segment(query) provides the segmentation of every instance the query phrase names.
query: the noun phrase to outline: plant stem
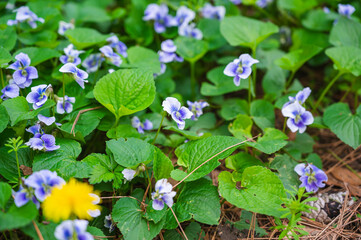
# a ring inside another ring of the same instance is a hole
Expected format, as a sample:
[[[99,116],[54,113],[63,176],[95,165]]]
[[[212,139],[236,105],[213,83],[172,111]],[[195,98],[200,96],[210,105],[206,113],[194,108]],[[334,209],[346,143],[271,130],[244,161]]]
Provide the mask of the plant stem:
[[[16,160],[17,164],[18,175],[19,179],[18,180],[20,185],[21,181],[21,175],[19,163],[18,154],[17,149],[13,151],[15,151]]]
[[[285,133],[286,125],[286,121],[287,121],[285,117],[283,127],[283,133]]]
[[[317,108],[323,99],[324,97],[332,86],[337,80],[342,74],[343,76],[343,72],[339,71],[337,75],[333,78],[324,90],[316,103],[313,108],[313,111],[317,110]]]
[[[64,76],[64,72],[63,74],[63,108],[65,111],[65,87]],[[55,116],[55,113],[54,114]]]
[[[291,85],[289,84],[291,84],[293,79],[296,72],[294,71],[292,71],[286,83],[286,87],[285,85],[286,89]]]
[[[158,129],[155,137],[152,142],[153,146],[154,145],[157,138],[161,129],[163,123],[166,113],[164,110],[162,114],[162,119]]]
[[[257,70],[257,66],[255,63],[253,66],[253,71],[252,75],[253,81],[253,85],[254,97],[256,97],[256,82]],[[252,55],[253,59],[256,59],[256,53],[257,45],[255,45],[252,49]],[[250,88],[249,90],[251,90]]]
[[[171,207],[170,208],[171,210],[173,215],[174,215],[175,218],[178,224],[179,228],[180,228],[182,233],[184,236],[186,240],[188,240],[188,239],[179,221],[175,213]]]
[[[196,86],[195,69],[195,62],[190,62],[191,78],[191,97],[193,101],[195,101],[196,95]]]
[[[249,88],[248,91],[248,99],[249,107],[250,109],[252,97],[251,92],[251,88],[252,80],[250,76],[248,79],[249,84],[248,87]]]
[[[5,84],[3,76],[2,68],[0,68],[0,72],[1,78],[2,88],[5,88]]]

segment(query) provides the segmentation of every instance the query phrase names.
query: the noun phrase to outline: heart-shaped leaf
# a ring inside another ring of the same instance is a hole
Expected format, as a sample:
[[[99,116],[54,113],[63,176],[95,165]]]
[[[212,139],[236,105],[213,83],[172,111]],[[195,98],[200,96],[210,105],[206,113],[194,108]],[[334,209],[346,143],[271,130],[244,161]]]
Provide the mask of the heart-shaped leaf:
[[[356,47],[350,46],[341,46],[343,47],[338,47],[330,48],[325,51],[326,55],[330,57],[334,63],[334,68],[342,72],[349,72],[353,74],[355,76],[360,76],[361,74],[361,49]]]

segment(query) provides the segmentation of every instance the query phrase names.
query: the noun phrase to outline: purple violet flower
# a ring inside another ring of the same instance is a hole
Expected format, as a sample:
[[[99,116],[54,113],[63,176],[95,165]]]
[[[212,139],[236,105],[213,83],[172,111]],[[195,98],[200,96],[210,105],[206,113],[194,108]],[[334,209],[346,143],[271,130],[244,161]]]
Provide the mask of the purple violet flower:
[[[330,13],[330,9],[329,8],[325,6],[324,8],[323,6],[323,12],[327,14],[329,14]]]
[[[120,54],[125,58],[127,57],[127,47],[123,42],[119,40],[117,36],[114,35],[110,37],[106,40],[110,43],[110,47],[116,50],[116,52]]]
[[[309,96],[311,92],[311,89],[308,87],[307,87],[297,93],[295,97],[289,96],[289,102],[285,103],[282,108],[283,108],[295,102],[300,102],[298,103],[302,105],[305,102]]]
[[[186,25],[194,19],[196,14],[195,13],[195,12],[185,6],[180,6],[177,11],[175,19],[176,23],[176,24],[178,27],[182,25]]]
[[[1,99],[4,100],[14,98],[19,96],[19,91],[20,91],[19,87],[15,84],[10,84],[6,86],[0,91],[4,94],[1,95]]]
[[[272,0],[257,0],[256,4],[261,8],[265,8],[266,7],[274,1]]]
[[[161,51],[158,51],[159,59],[160,62],[163,63],[169,63],[175,61],[179,62],[183,62],[184,59],[176,54],[175,52],[177,48],[173,41],[169,39],[164,41],[161,44]]]
[[[71,75],[74,80],[84,89],[84,83],[85,83],[89,82],[86,80],[88,77],[88,73],[76,67],[74,64],[70,63],[67,63],[58,70],[63,73],[67,73]]]
[[[75,49],[74,48],[73,44],[69,44],[64,50],[65,55],[60,56],[60,61],[64,64],[69,63],[73,63],[74,65],[78,65],[81,63],[81,59],[79,57],[80,54],[85,52],[83,51],[79,51]]]
[[[48,134],[44,134],[40,136],[41,137],[35,135],[34,137],[29,139],[29,141],[25,143],[28,146],[34,150],[39,150],[52,151],[56,150],[60,148],[60,146],[56,145],[55,144],[55,137],[52,135]]]
[[[136,171],[132,169],[124,169],[122,172],[123,175],[126,180],[127,181],[131,181],[135,176],[137,172],[138,171]]]
[[[154,20],[154,28],[157,33],[160,33],[165,32],[167,27],[171,27],[176,25],[176,21],[175,20],[172,16],[168,15],[168,7],[164,4],[160,5],[154,4],[149,4],[145,10],[143,20],[145,21]]]
[[[343,16],[347,16],[345,17],[350,18],[351,16],[355,11],[356,10],[352,5],[348,4],[338,4],[338,13]]]
[[[114,230],[116,225],[111,216],[111,214],[107,215],[106,215],[104,219],[104,227],[109,228],[109,233],[110,233]]]
[[[173,204],[173,198],[176,194],[176,192],[172,190],[172,185],[166,181],[168,180],[166,179],[161,179],[156,182],[155,188],[155,192],[152,193],[152,197],[153,201],[152,207],[156,210],[162,210],[164,207],[164,203],[169,207],[171,208]]]
[[[13,190],[14,202],[17,207],[21,207],[23,206],[31,200],[37,207],[39,210],[40,205],[39,201],[36,198],[34,194],[34,189],[27,187],[23,187],[21,184],[17,192],[14,192]]]
[[[153,126],[152,122],[147,119],[144,122],[144,123],[141,122],[138,117],[136,117],[136,116],[132,118],[131,123],[132,121],[132,126],[137,129],[139,133],[144,134],[144,130],[150,130],[154,127]]]
[[[26,131],[33,134],[35,138],[36,137],[39,137],[44,134],[43,129],[42,131],[41,127],[39,123],[36,124],[26,129]]]
[[[195,23],[189,23],[188,25],[186,24],[182,25],[178,28],[178,32],[180,36],[184,36],[194,38],[200,40],[203,38],[203,34],[200,29],[199,29],[195,27]]]
[[[43,114],[38,114],[38,116],[37,116],[40,122],[42,122],[46,125],[48,126],[52,125],[55,121],[56,120],[54,116],[52,117],[48,117],[41,115]]]
[[[203,101],[194,101],[196,102],[187,101],[188,106],[189,110],[193,113],[192,120],[197,120],[203,113],[203,108],[204,108],[210,105],[207,102]]]
[[[49,94],[47,90],[52,87],[51,86],[50,84],[48,85],[42,84],[31,88],[31,92],[27,95],[26,99],[28,102],[33,104],[33,107],[35,110],[43,106],[47,100],[48,98],[48,94]]]
[[[38,73],[36,68],[31,66],[30,65],[31,61],[28,55],[23,53],[20,53],[14,57],[17,61],[12,64],[8,67],[8,69],[12,69],[16,71],[13,74],[13,78],[15,83],[20,87],[25,86],[23,87],[27,87],[31,85],[32,81],[32,79],[37,79],[38,77]]]
[[[68,97],[66,94],[65,97],[59,97],[57,101],[57,113],[60,114],[69,113],[73,111],[73,105],[71,104],[75,103],[76,100],[75,97]]]
[[[64,179],[58,176],[56,172],[53,172],[49,170],[41,170],[37,172],[35,172],[32,174],[24,181],[26,185],[34,189],[34,193],[38,200],[42,202],[51,193],[51,189],[56,186],[60,186],[64,184],[66,184],[65,183]]]
[[[104,60],[100,53],[96,53],[98,54],[92,54],[87,57],[83,62],[82,65],[89,73],[96,72],[99,68]]]
[[[184,119],[190,119],[193,115],[193,113],[187,108],[183,106],[181,106],[181,104],[176,98],[172,97],[168,97],[163,101],[162,105],[164,110],[165,111],[171,115],[173,119],[177,124],[179,129],[183,130],[185,126],[185,122]]]
[[[240,3],[243,1],[239,0],[230,0],[230,2],[231,2],[236,5],[242,4]]]
[[[299,102],[295,102],[291,104],[290,104],[282,109],[282,113],[284,117],[288,117],[287,124],[287,125],[293,133],[294,132],[299,131],[299,133],[302,133],[306,131],[307,125],[309,125],[313,123],[314,119],[311,112],[305,110],[305,108],[301,106]]]
[[[224,18],[226,11],[226,10],[224,6],[213,6],[209,3],[206,3],[202,9],[201,10],[202,16],[205,18],[212,19],[216,19],[220,20]]]
[[[15,25],[22,22],[27,22],[30,26],[32,28],[36,28],[37,26],[36,21],[43,23],[44,23],[44,19],[42,18],[40,18],[26,6],[23,6],[13,11],[16,12],[16,19],[14,20],[8,20],[7,25],[10,26]]]
[[[54,234],[57,240],[68,240],[72,239],[83,240],[92,240],[94,239],[92,235],[86,231],[88,225],[88,221],[86,220],[66,220],[56,227]]]
[[[312,164],[308,164],[307,166],[303,163],[302,163],[295,166],[294,171],[300,176],[299,180],[303,183],[298,187],[305,187],[307,192],[317,192],[318,188],[322,188],[325,187],[325,183],[323,182],[327,182],[328,178],[324,171],[323,171]]]
[[[237,59],[233,60],[233,62],[229,63],[224,70],[224,74],[231,77],[234,77],[233,81],[236,86],[240,86],[240,79],[247,79],[250,75],[252,72],[252,68],[250,67],[254,64],[259,62],[258,60],[254,59],[248,54],[243,54]]]
[[[122,61],[121,57],[117,54],[113,52],[113,49],[109,46],[104,46],[98,50],[100,50],[100,51],[110,63],[118,67],[121,65]]]
[[[70,29],[74,29],[75,28],[74,24],[70,22],[70,23],[65,22],[63,21],[59,21],[59,23],[58,34],[63,36],[65,34],[66,30]]]

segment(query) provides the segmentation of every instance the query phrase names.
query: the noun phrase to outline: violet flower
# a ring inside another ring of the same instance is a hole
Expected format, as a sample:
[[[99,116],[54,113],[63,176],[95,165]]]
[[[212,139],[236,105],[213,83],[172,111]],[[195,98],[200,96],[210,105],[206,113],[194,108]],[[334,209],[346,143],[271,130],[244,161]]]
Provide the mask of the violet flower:
[[[75,28],[74,24],[70,22],[70,23],[65,22],[63,21],[59,21],[59,23],[58,34],[63,36],[65,34],[66,30],[70,29],[74,29]]]
[[[117,54],[113,52],[113,49],[109,46],[104,46],[98,50],[100,50],[100,51],[110,63],[118,67],[121,65],[122,61],[121,57]]]
[[[175,19],[176,23],[176,24],[179,28],[181,25],[186,25],[194,19],[196,14],[195,13],[195,12],[185,6],[180,6],[177,11]]]
[[[314,119],[311,112],[305,110],[305,108],[301,106],[299,102],[295,102],[291,104],[290,104],[282,109],[282,113],[284,117],[288,117],[287,124],[287,125],[293,133],[294,132],[299,131],[299,133],[302,133],[306,131],[307,125],[309,125],[313,123]]]
[[[98,54],[92,54],[87,57],[83,62],[82,65],[89,73],[96,72],[99,68],[104,60],[100,53],[96,53]]]
[[[254,64],[259,62],[258,60],[254,59],[248,54],[243,54],[237,59],[233,60],[233,62],[229,63],[224,70],[224,74],[231,77],[234,77],[233,81],[236,86],[240,86],[240,79],[247,79],[250,75],[252,72],[252,68],[250,67]]]
[[[201,8],[201,13],[204,18],[212,19],[216,19],[221,20],[224,18],[226,11],[225,7],[223,6],[213,6],[209,3],[206,3],[202,9]]]
[[[61,72],[70,74],[75,81],[84,89],[84,83],[85,83],[89,82],[86,80],[88,77],[88,73],[78,68],[72,63],[66,63],[66,64],[62,66],[59,70]]]
[[[285,103],[282,108],[283,108],[295,102],[298,102],[302,105],[306,101],[309,96],[311,92],[311,89],[308,87],[307,87],[297,93],[295,97],[289,96],[289,102]]]
[[[16,192],[13,191],[14,201],[14,202],[17,207],[21,207],[23,206],[30,201],[32,201],[36,206],[38,208],[40,207],[40,203],[39,202],[36,198],[34,194],[34,189],[21,185],[20,184],[19,190]]]
[[[12,64],[8,67],[8,69],[12,69],[16,71],[13,74],[13,79],[16,84],[21,88],[30,86],[32,82],[32,79],[37,79],[38,77],[38,73],[36,68],[32,66],[30,66],[31,61],[28,55],[23,53],[20,53],[15,56],[15,58],[17,61]]]
[[[8,20],[7,25],[10,26],[15,25],[22,22],[27,22],[30,26],[33,29],[37,27],[37,21],[43,23],[44,23],[44,19],[42,18],[40,18],[26,6],[23,6],[16,9],[13,11],[16,12],[16,19],[14,20]]]
[[[69,113],[73,111],[73,105],[71,104],[75,103],[76,100],[75,97],[69,97],[66,95],[63,97],[59,97],[57,100],[57,113],[60,114]]]
[[[203,101],[194,101],[196,102],[187,101],[188,107],[189,110],[193,113],[192,120],[197,120],[203,113],[203,108],[204,108],[210,105],[207,102]]]
[[[161,179],[156,182],[155,188],[155,192],[152,193],[152,197],[153,201],[152,207],[156,210],[162,210],[164,207],[164,203],[169,207],[171,208],[173,204],[173,198],[176,194],[176,192],[172,190],[172,185],[166,181],[168,180],[166,179]]]
[[[144,130],[150,130],[154,127],[153,126],[152,122],[147,119],[144,122],[144,123],[141,122],[138,117],[136,117],[136,116],[132,118],[131,123],[132,121],[132,126],[137,129],[139,133],[144,134]]]
[[[75,219],[77,220],[68,220],[64,221],[59,225],[56,228],[54,234],[57,240],[74,240],[72,239],[81,240],[92,240],[94,239],[92,235],[86,231],[88,225],[88,221],[86,220],[79,220]]]
[[[160,33],[165,32],[167,27],[171,27],[176,25],[176,21],[175,20],[172,16],[168,15],[168,10],[169,12],[167,5],[163,4],[161,5],[153,4],[149,4],[145,10],[143,20],[145,21],[154,20],[154,28],[157,33]]]
[[[243,1],[239,0],[230,0],[230,2],[231,2],[236,5],[242,4],[240,3]]]
[[[328,178],[324,171],[323,171],[312,164],[308,164],[307,166],[303,163],[302,163],[295,166],[294,171],[300,176],[299,180],[303,183],[298,187],[305,187],[307,192],[317,192],[318,188],[326,187],[324,182],[327,182]]]
[[[168,97],[163,101],[162,105],[164,110],[165,111],[171,115],[173,119],[177,124],[179,129],[183,130],[185,126],[185,122],[184,119],[190,119],[193,115],[193,113],[187,108],[183,106],[181,106],[181,104],[176,98],[172,97]]]
[[[6,86],[0,91],[4,94],[1,95],[1,99],[4,100],[14,98],[19,96],[19,91],[20,91],[19,87],[15,84],[10,84]]]
[[[34,189],[34,193],[38,200],[42,202],[51,193],[51,189],[56,186],[60,186],[64,184],[65,184],[65,182],[63,178],[59,177],[55,171],[53,172],[49,170],[41,170],[32,174],[26,179],[25,180],[25,184],[30,187]]]
[[[61,63],[65,64],[68,63],[73,63],[74,65],[78,65],[81,63],[81,59],[79,57],[80,54],[85,52],[83,51],[79,51],[75,49],[74,48],[73,44],[69,44],[64,50],[65,55],[60,56],[59,60],[60,58]]]
[[[138,171],[136,171],[132,169],[124,169],[122,172],[123,175],[126,180],[127,181],[131,181],[135,176],[137,172]]]
[[[176,54],[177,47],[176,46],[172,40],[169,39],[164,41],[161,44],[161,51],[158,51],[159,59],[160,62],[163,63],[169,63],[175,61],[179,62],[183,62],[184,59]]]
[[[180,36],[184,36],[194,38],[200,40],[203,38],[203,33],[199,29],[195,27],[195,23],[191,23],[182,25],[178,28],[178,32]]]
[[[29,141],[25,143],[28,146],[34,150],[55,151],[61,147],[57,145],[55,145],[55,137],[52,135],[48,134],[44,134],[39,137],[35,135],[34,137],[29,139]]]
[[[52,125],[55,121],[56,120],[54,116],[52,117],[48,117],[41,115],[43,114],[38,114],[38,116],[37,116],[40,122],[42,122],[46,125],[48,126]]]
[[[345,17],[350,18],[351,16],[355,11],[356,10],[352,5],[348,4],[338,4],[338,13],[343,16],[347,16]]]
[[[33,134],[34,136],[32,137],[37,137],[37,138],[44,134],[43,130],[41,128],[40,124],[38,123],[34,125],[26,129],[24,129],[28,132]]]
[[[127,47],[123,42],[119,40],[117,36],[114,35],[110,37],[106,40],[110,43],[110,47],[114,49],[115,49],[116,52],[120,54],[125,58],[127,57]]]
[[[51,85],[42,84],[31,88],[31,92],[27,95],[26,99],[28,102],[33,104],[33,107],[35,110],[43,106],[47,100],[49,94],[47,90],[51,88]]]
[[[261,8],[265,8],[266,7],[274,1],[272,0],[257,0],[256,4]]]
[[[107,215],[106,215],[104,219],[104,227],[109,228],[109,232],[110,234],[113,230],[114,231],[116,225],[111,216],[111,214]]]

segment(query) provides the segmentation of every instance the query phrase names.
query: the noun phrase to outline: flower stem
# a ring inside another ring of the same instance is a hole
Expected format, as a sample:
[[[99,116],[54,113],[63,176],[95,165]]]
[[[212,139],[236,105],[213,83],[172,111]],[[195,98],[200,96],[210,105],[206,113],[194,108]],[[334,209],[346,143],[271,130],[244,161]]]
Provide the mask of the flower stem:
[[[253,85],[254,97],[256,97],[256,82],[257,70],[257,66],[255,63],[253,66],[252,79],[253,77],[252,81],[253,79]],[[255,59],[256,59],[256,53],[257,45],[255,45],[252,49],[252,58]],[[250,88],[249,90],[251,90]]]
[[[191,97],[193,101],[195,101],[196,95],[196,86],[195,69],[195,62],[190,62],[191,78]]]
[[[64,76],[64,72],[63,74],[63,108],[65,111],[65,85]]]
[[[286,125],[286,123],[287,121],[285,117],[283,127],[283,133],[285,133]]]
[[[332,86],[338,79],[342,74],[343,76],[343,72],[339,71],[337,75],[333,78],[324,90],[316,103],[313,108],[313,111],[317,110],[317,108],[323,99],[324,97]]]
[[[2,88],[5,88],[5,84],[3,76],[2,68],[0,68],[0,72],[1,78]]]
[[[286,89],[291,85],[289,84],[291,84],[295,74],[295,71],[292,71],[286,83],[286,87],[285,85]]]
[[[158,129],[155,137],[152,142],[153,146],[154,145],[157,138],[161,129],[163,123],[166,113],[164,110],[162,114],[162,119]]]
[[[16,160],[17,164],[18,175],[19,179],[18,180],[20,185],[21,181],[21,175],[19,162],[17,149],[13,150],[15,151]]]
[[[250,76],[248,79],[249,86],[248,84],[248,99],[249,107],[250,109],[252,97],[251,92],[251,88],[252,80]]]

